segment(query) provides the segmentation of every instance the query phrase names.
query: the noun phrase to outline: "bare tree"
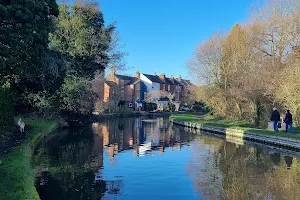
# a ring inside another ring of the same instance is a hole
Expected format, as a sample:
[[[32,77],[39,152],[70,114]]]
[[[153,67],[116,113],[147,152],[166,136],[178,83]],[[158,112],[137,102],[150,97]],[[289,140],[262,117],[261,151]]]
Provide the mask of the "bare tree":
[[[299,30],[300,10],[300,0],[271,0],[273,1],[268,1],[264,7],[260,7],[253,12],[252,17],[253,28],[256,39],[262,43],[257,48],[261,51],[264,56],[270,57],[281,62],[285,60],[286,56],[290,53],[292,47],[299,43],[299,34],[297,30]]]
[[[295,54],[299,55],[300,31],[300,0],[275,0],[268,2],[254,11],[248,24],[242,26],[238,24],[234,26],[230,32],[226,35],[215,34],[196,48],[194,55],[187,65],[189,70],[194,76],[201,86],[194,90],[194,95],[198,100],[202,100],[214,110],[217,115],[229,118],[250,120],[258,126],[263,124],[269,114],[269,108],[275,104],[281,107],[289,107],[293,109],[297,118],[299,110],[298,93],[297,93],[300,81],[297,77],[299,61],[295,58]]]
[[[221,61],[222,51],[222,45],[223,37],[220,33],[216,33],[206,41],[205,41],[201,44],[197,46],[196,50],[195,50],[193,58],[188,61],[187,65],[188,69],[194,77],[199,84],[219,84],[220,72]]]

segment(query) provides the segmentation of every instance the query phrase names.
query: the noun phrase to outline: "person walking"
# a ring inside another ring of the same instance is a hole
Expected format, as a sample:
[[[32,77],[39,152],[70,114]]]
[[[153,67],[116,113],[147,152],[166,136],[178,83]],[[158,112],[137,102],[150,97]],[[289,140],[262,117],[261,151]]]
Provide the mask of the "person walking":
[[[288,132],[288,128],[289,126],[292,133],[293,135],[294,133],[294,129],[292,125],[293,122],[292,115],[290,112],[290,110],[287,110],[287,111],[284,121],[286,124],[286,134]]]
[[[277,132],[278,132],[278,123],[280,120],[280,114],[276,107],[275,108],[274,106],[273,111],[271,114],[270,121],[274,122],[273,123],[274,131]]]

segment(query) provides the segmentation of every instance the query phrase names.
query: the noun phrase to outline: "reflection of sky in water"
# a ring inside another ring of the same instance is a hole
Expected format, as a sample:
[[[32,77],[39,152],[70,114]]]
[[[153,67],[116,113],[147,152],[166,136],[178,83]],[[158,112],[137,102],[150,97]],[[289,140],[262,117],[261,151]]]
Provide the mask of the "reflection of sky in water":
[[[226,138],[229,142],[212,136],[198,135],[178,126],[170,126],[167,119],[161,118],[149,121],[144,121],[140,118],[110,119],[102,123],[93,124],[91,129],[87,128],[65,131],[61,131],[43,144],[36,153],[35,159],[37,175],[37,188],[42,199],[156,199],[287,199],[297,199],[300,195],[300,191],[293,188],[300,188],[300,159],[281,152],[266,150],[252,146],[244,145],[244,141],[236,141],[231,138]]]

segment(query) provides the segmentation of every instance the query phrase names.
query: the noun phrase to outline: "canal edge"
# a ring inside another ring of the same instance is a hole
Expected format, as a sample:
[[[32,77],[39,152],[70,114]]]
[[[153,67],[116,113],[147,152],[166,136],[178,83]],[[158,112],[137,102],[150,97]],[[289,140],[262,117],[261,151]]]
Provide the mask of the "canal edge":
[[[34,181],[36,178],[36,173],[33,166],[33,160],[32,160],[34,156],[34,151],[35,153],[36,148],[41,141],[50,134],[52,133],[60,127],[60,126],[57,120],[55,124],[51,126],[45,131],[40,132],[39,134],[30,141],[28,141],[31,147],[31,153],[30,162],[31,168],[33,171],[33,175]],[[36,189],[36,195],[37,193],[39,200],[40,198],[40,197],[34,184],[35,191]]]
[[[187,122],[171,119],[169,120],[174,124],[194,129],[197,129],[201,131],[205,131],[213,133],[220,135],[230,136],[231,137],[238,138],[250,141],[259,142],[257,143],[267,144],[279,147],[281,147],[293,150],[300,150],[300,141],[288,138],[285,138],[277,136],[268,136],[260,134],[248,132],[241,130],[225,128],[209,126],[197,123],[191,122]]]

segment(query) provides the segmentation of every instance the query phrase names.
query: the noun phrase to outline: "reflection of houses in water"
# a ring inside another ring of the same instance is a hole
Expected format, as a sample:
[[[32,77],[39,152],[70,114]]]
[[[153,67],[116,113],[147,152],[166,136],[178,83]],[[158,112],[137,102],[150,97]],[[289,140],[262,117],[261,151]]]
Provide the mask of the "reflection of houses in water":
[[[94,137],[93,141],[94,141],[92,153],[91,152],[92,159],[90,163],[90,167],[93,171],[97,169],[98,169],[103,166],[103,137],[99,135],[94,135]]]
[[[120,119],[110,120],[105,123],[97,123],[93,124],[94,131],[95,135],[100,136],[95,139],[102,139],[102,142],[94,141],[98,144],[101,144],[103,149],[107,152],[109,158],[113,163],[115,155],[122,151],[129,150],[133,150],[135,156],[144,156],[150,152],[154,153],[157,152],[164,153],[166,148],[168,148],[172,151],[176,149],[180,151],[183,143],[189,142],[193,139],[193,135],[189,132],[182,131],[182,127],[174,127],[170,125],[168,120],[163,120],[163,118],[158,118],[150,120],[144,120],[141,118],[118,118]],[[99,167],[99,172],[95,174],[95,180],[102,180],[101,170]],[[114,189],[110,190],[114,192]]]
[[[174,128],[170,126],[168,120],[164,120],[163,118],[157,118],[149,120],[144,120],[141,118],[118,118],[120,119],[106,121],[106,123],[98,124],[96,130],[97,130],[96,134],[102,135],[103,139],[103,145],[107,152],[111,161],[113,161],[116,154],[121,151],[133,149],[134,155],[136,156],[140,156],[144,155],[148,152],[153,151],[159,151],[163,153],[167,147],[172,151],[175,147],[179,152],[181,149],[181,143],[188,142],[192,139],[187,132],[180,131],[178,128]]]

